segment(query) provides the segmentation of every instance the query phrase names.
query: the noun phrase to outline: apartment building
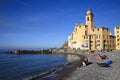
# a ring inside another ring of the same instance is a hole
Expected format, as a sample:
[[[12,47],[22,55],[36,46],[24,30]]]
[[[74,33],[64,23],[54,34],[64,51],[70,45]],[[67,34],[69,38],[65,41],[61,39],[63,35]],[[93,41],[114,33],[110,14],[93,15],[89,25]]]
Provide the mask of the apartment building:
[[[75,27],[72,33],[72,35],[71,33],[68,37],[68,46],[72,48],[73,49],[89,50],[112,50],[116,49],[116,38],[117,37],[113,36],[112,35],[108,28],[100,26],[94,26],[94,15],[91,9],[88,9],[85,17],[86,19],[86,24],[80,24],[76,23]],[[119,30],[120,32],[120,29]]]
[[[119,50],[120,50],[120,26],[115,26],[114,29],[114,34],[116,37],[116,41],[115,39],[116,43],[116,49]]]

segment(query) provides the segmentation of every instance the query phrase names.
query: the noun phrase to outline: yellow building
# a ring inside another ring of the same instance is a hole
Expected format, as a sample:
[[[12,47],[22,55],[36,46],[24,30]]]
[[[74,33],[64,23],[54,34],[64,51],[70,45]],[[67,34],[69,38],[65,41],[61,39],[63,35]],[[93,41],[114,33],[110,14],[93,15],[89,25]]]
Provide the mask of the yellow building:
[[[70,46],[72,48],[78,49],[81,45],[83,42],[83,35],[85,35],[87,31],[86,29],[86,25],[82,24],[78,25],[77,23],[75,27],[75,28],[72,34],[69,35],[68,40],[68,46]]]
[[[87,13],[85,17],[86,17],[86,24],[80,24],[76,23],[74,30],[68,37],[68,46],[72,48],[73,49],[89,50],[99,50],[97,49],[102,50],[114,50],[116,48],[115,43],[115,36],[112,36],[108,28],[102,27],[95,27],[94,24],[94,17],[93,13],[91,9],[88,9]]]
[[[116,37],[116,49],[119,50],[120,50],[120,26],[115,26],[114,29],[114,34]]]

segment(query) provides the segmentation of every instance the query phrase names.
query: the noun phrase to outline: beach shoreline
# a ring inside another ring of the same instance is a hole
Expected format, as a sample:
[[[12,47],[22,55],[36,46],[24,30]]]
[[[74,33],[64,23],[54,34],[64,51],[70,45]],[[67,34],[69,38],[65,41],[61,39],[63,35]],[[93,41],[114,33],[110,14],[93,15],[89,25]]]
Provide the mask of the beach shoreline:
[[[45,72],[39,74],[33,75],[29,77],[22,79],[25,80],[64,80],[64,79],[68,77],[66,76],[69,76],[74,70],[75,72],[76,67],[83,65],[82,64],[83,57],[84,59],[85,57],[79,54],[70,54],[72,53],[66,55],[80,56],[79,57],[81,58],[78,60],[76,60],[62,64],[59,65],[54,67],[51,69]],[[66,54],[65,52],[64,54]]]
[[[99,62],[96,58],[96,57],[91,54],[87,54],[89,53],[87,51],[83,53],[80,52],[72,54],[70,53],[72,55],[77,55],[82,58],[83,59],[81,59],[77,61],[69,62],[70,63],[61,64],[55,67],[44,73],[42,75],[40,74],[34,76],[33,75],[31,79],[30,78],[28,79],[23,79],[25,80],[119,80],[120,78],[118,74],[120,74],[120,69],[119,71],[120,65],[119,61],[120,59],[120,51],[119,51],[113,50],[115,51],[107,52],[101,52],[101,54],[104,54],[108,56],[110,58],[102,61],[103,62],[105,62],[107,60],[112,60],[113,62],[110,67],[101,67],[97,65],[97,62]],[[82,62],[84,58],[85,59],[86,57],[93,63],[85,67],[82,66]]]

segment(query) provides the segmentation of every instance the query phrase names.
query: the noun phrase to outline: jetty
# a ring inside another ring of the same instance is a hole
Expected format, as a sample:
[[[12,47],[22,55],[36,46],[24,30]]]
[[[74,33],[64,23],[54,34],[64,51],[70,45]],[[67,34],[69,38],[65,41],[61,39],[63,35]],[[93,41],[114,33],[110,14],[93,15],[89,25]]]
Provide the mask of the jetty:
[[[13,50],[8,53],[15,54],[49,54],[53,53],[54,49],[42,49],[38,50]]]

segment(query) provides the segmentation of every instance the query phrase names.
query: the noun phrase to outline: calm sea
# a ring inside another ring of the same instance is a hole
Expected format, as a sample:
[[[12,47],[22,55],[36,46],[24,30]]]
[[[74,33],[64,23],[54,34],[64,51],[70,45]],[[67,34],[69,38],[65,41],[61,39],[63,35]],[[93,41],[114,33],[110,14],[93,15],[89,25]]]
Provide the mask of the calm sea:
[[[67,56],[68,58],[68,56],[64,54],[20,54],[22,55],[18,54],[10,54],[2,52],[0,52],[0,80],[22,80],[23,78],[28,77],[35,74],[40,73],[41,73],[50,69],[53,67],[58,65],[64,63],[68,62]]]

